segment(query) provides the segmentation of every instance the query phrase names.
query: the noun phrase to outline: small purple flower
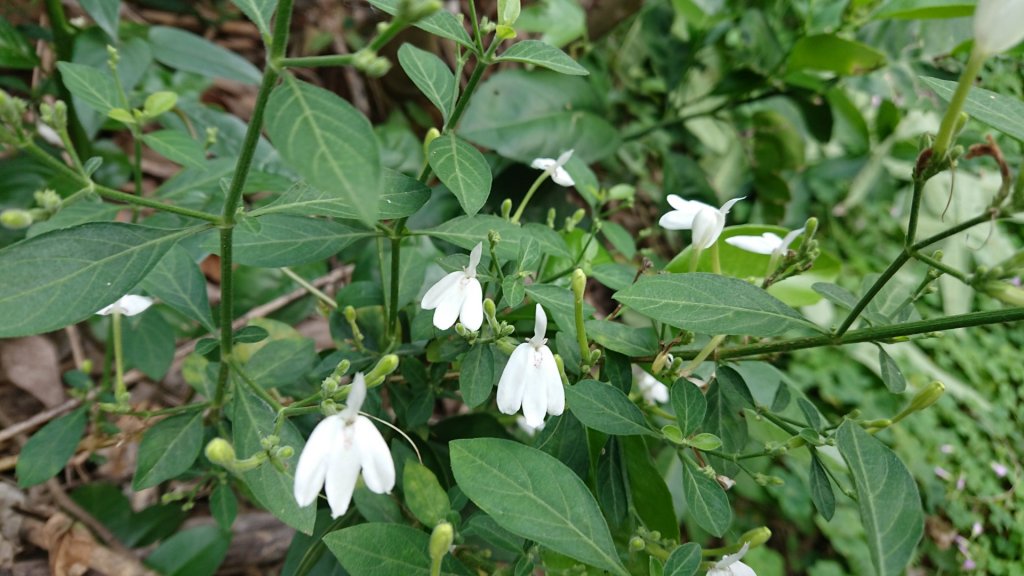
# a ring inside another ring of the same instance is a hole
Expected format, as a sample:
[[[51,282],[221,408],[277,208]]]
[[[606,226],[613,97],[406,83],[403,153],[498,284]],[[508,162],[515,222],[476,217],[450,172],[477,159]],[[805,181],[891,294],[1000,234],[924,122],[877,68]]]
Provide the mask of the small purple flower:
[[[956,491],[963,491],[965,487],[966,481],[966,474],[961,473],[958,478],[956,484]]]
[[[940,478],[948,481],[952,479],[952,474],[948,471],[942,467],[936,466],[934,469],[934,474]]]
[[[981,523],[977,521],[973,523],[971,531],[971,537],[974,538],[982,534],[983,530],[983,527]]]
[[[973,570],[976,568],[976,564],[973,559],[968,557],[964,561],[962,565],[962,570]]]
[[[992,462],[990,465],[994,473],[1000,478],[1004,478],[1008,473],[1008,468],[1004,465],[1000,463],[996,462]]]
[[[951,454],[953,453],[955,449],[953,445],[949,444],[944,444],[940,446],[940,451],[944,454]]]

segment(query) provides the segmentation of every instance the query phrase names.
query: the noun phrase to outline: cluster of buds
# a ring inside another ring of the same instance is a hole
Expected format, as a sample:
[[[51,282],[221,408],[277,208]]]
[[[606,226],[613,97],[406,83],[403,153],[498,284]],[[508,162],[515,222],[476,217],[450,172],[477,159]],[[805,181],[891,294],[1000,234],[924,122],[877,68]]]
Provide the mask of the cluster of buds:
[[[14,208],[4,210],[0,215],[0,225],[6,228],[14,230],[27,228],[34,223],[47,220],[60,210],[62,203],[61,197],[52,189],[37,190],[34,194],[36,207],[26,209]]]
[[[31,140],[31,136],[25,129],[23,125],[23,118],[28,107],[26,101],[12,96],[0,89],[0,144],[16,147],[21,147]]]

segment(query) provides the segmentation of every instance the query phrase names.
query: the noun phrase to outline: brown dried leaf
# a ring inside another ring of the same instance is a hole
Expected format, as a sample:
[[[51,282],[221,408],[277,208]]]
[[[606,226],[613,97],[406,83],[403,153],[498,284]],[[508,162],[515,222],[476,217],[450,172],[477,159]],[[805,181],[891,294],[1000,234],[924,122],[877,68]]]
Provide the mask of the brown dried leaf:
[[[0,364],[8,380],[40,401],[49,409],[60,404],[67,399],[60,379],[59,360],[56,347],[50,339],[37,335],[0,342]]]

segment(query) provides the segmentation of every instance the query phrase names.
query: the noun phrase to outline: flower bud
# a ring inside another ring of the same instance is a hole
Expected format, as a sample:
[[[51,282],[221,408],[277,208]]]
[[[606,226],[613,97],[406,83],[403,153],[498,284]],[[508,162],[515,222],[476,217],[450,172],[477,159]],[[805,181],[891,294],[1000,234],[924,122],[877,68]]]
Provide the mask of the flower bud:
[[[280,438],[275,435],[269,435],[260,439],[261,447],[265,450],[270,450],[278,446],[280,442]]]
[[[714,478],[722,488],[727,491],[734,487],[736,483],[735,480],[724,475],[718,475]]]
[[[334,370],[331,375],[334,378],[339,378],[345,374],[350,369],[351,363],[348,359],[342,359],[338,364]]]
[[[904,418],[915,412],[923,410],[927,408],[939,400],[945,391],[945,387],[940,381],[934,381],[919,391],[913,398],[908,406],[896,416],[892,419],[893,423],[899,422]]]
[[[374,59],[365,67],[364,71],[370,78],[378,78],[384,76],[389,72],[392,65],[390,61],[386,58],[378,56]]]
[[[1004,281],[989,281],[981,286],[982,291],[996,299],[1006,304],[1014,306],[1024,306],[1024,290],[1020,287]]]
[[[53,189],[45,189],[34,192],[34,198],[36,202],[42,209],[51,214],[56,212],[60,209],[62,202],[61,198]]]
[[[573,273],[571,281],[571,285],[574,296],[579,301],[583,299],[586,286],[587,278],[583,271],[581,269],[577,268]]]
[[[423,151],[425,156],[429,156],[429,149],[432,142],[440,136],[440,132],[437,128],[433,127],[429,129],[424,137],[423,144]]]
[[[215,145],[217,142],[219,132],[218,128],[213,126],[208,126],[205,131],[205,135],[204,148],[208,149]]]
[[[485,314],[489,317],[495,316],[496,312],[496,307],[494,302],[491,298],[486,298],[483,302],[483,307]]]
[[[763,545],[771,538],[772,534],[771,530],[767,527],[763,526],[751,530],[745,533],[740,537],[739,542],[742,544],[748,544],[750,548],[755,548]]]
[[[548,227],[553,229],[555,226],[555,219],[557,215],[556,209],[552,207],[548,210],[546,219],[546,223]],[[512,202],[509,201],[510,207]]]
[[[8,209],[0,213],[0,225],[6,228],[14,230],[23,229],[29,227],[33,222],[33,217],[29,211],[22,209]]]
[[[512,209],[512,203],[511,199],[507,198],[501,203],[500,209],[500,214],[503,219],[508,220],[510,217]]]
[[[213,463],[229,469],[232,467],[236,459],[236,455],[232,446],[227,440],[218,437],[211,440],[205,447],[205,456]]]
[[[629,549],[634,552],[639,552],[645,549],[646,547],[645,541],[639,536],[632,536],[629,541]]]
[[[448,522],[444,521],[439,523],[433,530],[430,537],[428,548],[432,563],[439,565],[441,561],[450,549],[454,540],[454,531],[452,525]]]
[[[356,312],[353,306],[349,305],[343,309],[343,315],[347,322],[351,324],[356,322]]]
[[[294,456],[294,448],[290,446],[283,446],[276,448],[274,456],[282,460],[286,460]]]
[[[372,387],[378,385],[383,382],[384,378],[395,371],[399,364],[399,357],[394,354],[389,354],[382,357],[371,371],[365,375],[367,387]]]
[[[110,70],[116,71],[120,58],[118,51],[115,47],[111,45],[107,45],[106,48],[108,56],[108,66],[112,69]]]
[[[662,352],[657,355],[654,360],[651,367],[651,375],[657,376],[661,374],[665,367],[666,363],[670,361],[671,356],[666,353]]]

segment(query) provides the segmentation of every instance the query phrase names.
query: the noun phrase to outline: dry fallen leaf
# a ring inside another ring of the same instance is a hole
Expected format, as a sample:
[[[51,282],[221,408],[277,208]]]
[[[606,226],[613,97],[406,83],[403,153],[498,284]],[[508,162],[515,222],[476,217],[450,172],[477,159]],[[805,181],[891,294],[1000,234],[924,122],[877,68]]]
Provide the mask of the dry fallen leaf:
[[[18,387],[32,395],[49,408],[60,405],[66,398],[60,376],[59,361],[56,347],[50,339],[37,335],[0,342],[0,367],[8,380]]]

